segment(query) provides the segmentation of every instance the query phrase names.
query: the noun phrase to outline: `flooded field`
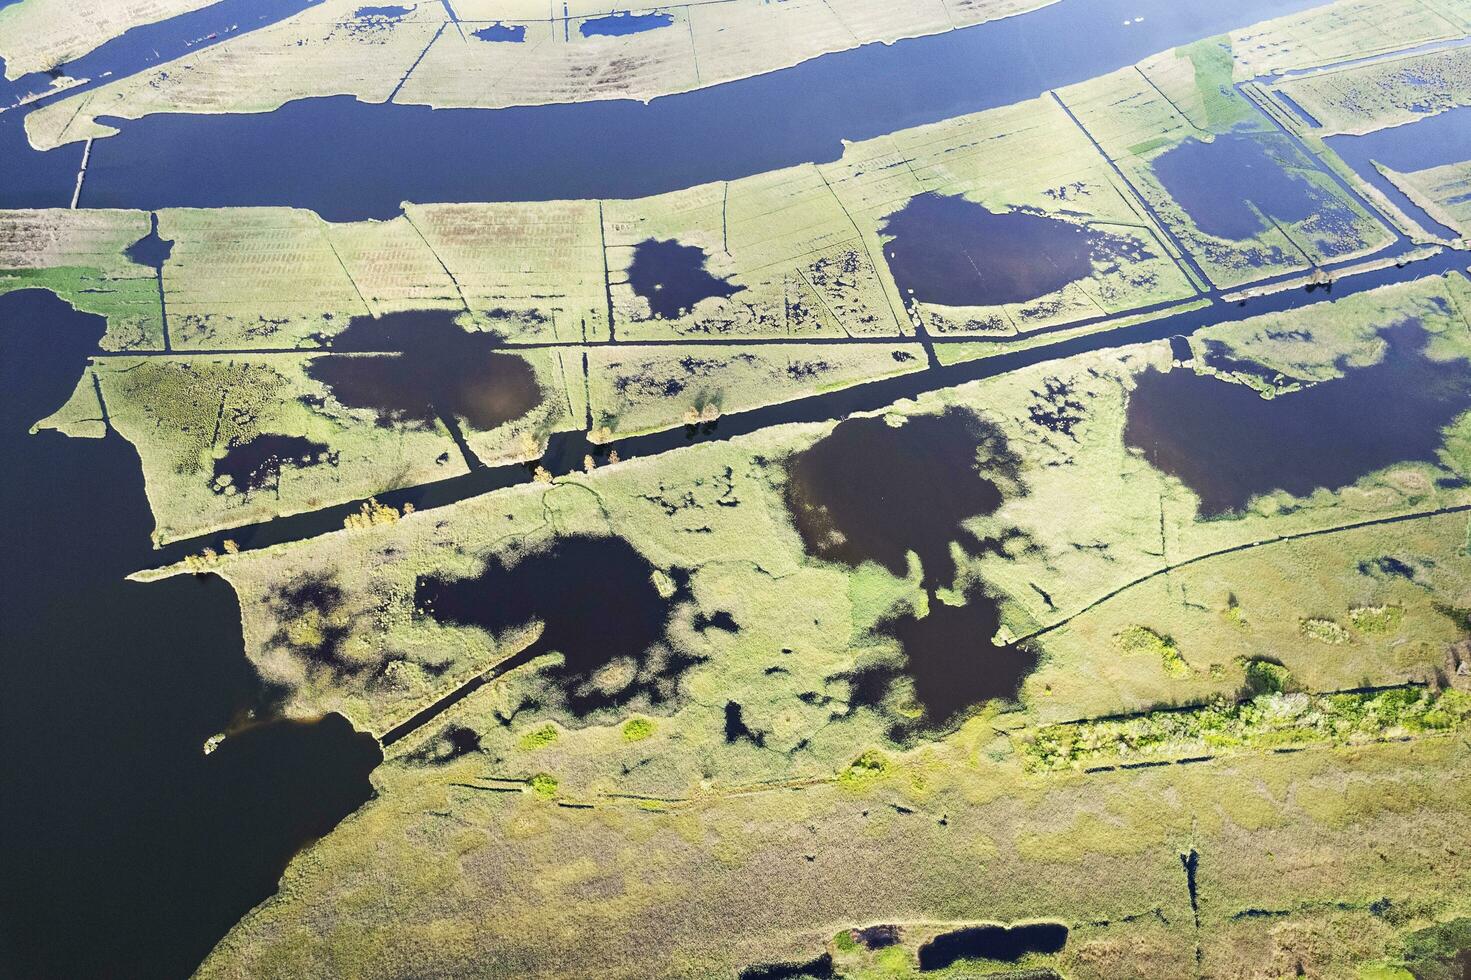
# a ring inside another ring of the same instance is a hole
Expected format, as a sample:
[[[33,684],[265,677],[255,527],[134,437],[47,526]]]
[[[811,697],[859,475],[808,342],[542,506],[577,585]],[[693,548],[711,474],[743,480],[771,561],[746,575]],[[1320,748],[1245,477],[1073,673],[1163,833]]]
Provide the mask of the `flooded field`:
[[[1471,941],[1471,742],[1471,289],[1464,241],[1429,247],[1339,166],[1314,135],[1422,111],[1372,80],[1432,53],[1425,106],[1462,103],[1469,23],[1448,0],[1024,0],[703,3],[660,8],[304,0],[258,5],[159,0],[122,12],[142,29],[67,25],[84,0],[0,0],[0,50],[17,58],[105,42],[44,78],[97,77],[0,112],[0,544],[12,576],[0,595],[0,976],[23,978],[421,977],[817,980],[920,977],[1454,976]],[[1414,187],[1439,203],[1459,195],[1471,151],[1455,110],[1343,149],[1354,168],[1449,166]],[[1272,95],[1291,87],[1324,123],[1308,131]],[[54,36],[16,31],[15,3]]]
[[[712,298],[728,298],[742,289],[708,273],[706,266],[708,255],[698,246],[684,245],[672,240],[661,241],[650,239],[636,244],[628,274],[628,282],[635,294],[647,301],[653,317],[671,319],[685,315],[701,300]]]
[[[916,617],[911,613],[895,616],[880,625],[880,632],[899,642],[904,663],[886,676],[891,689],[901,675],[912,681],[913,697],[923,711],[918,725],[898,725],[900,731],[910,728],[940,732],[952,726],[967,709],[979,707],[994,699],[1009,703],[1017,698],[1023,681],[1037,666],[1037,655],[1010,644],[998,643],[995,637],[1001,625],[999,602],[974,586],[963,595],[965,604],[957,607],[931,596],[926,616]],[[871,668],[864,685],[881,683],[886,671],[882,668]]]
[[[990,925],[971,927],[942,934],[921,947],[919,957],[921,971],[944,969],[962,958],[977,958],[1008,962],[1015,962],[1030,953],[1056,953],[1064,947],[1069,933],[1068,927],[1059,923],[1036,923],[1038,924],[1008,926]]]
[[[531,365],[522,357],[498,350],[501,341],[495,334],[466,332],[454,323],[452,312],[409,312],[376,318],[356,317],[343,332],[330,339],[335,354],[314,359],[307,368],[308,375],[327,386],[334,398],[345,406],[375,410],[384,421],[406,421],[428,424],[438,420],[454,427],[461,420],[475,430],[489,431],[525,415],[542,402],[543,394]]]
[[[673,23],[673,16],[666,13],[657,13],[635,14],[626,12],[586,19],[579,26],[579,32],[585,37],[602,36],[621,36],[640,33],[668,26]]]
[[[336,456],[326,444],[301,437],[276,434],[263,434],[243,442],[231,442],[224,456],[214,460],[212,488],[221,493],[248,493],[266,489],[278,489],[283,469],[336,464]]]
[[[816,557],[855,566],[871,560],[901,578],[908,573],[911,552],[918,556],[927,587],[952,585],[956,570],[950,551],[952,543],[980,543],[963,528],[967,519],[994,512],[1003,500],[1003,486],[1013,467],[1004,438],[968,411],[955,410],[940,416],[918,416],[894,426],[881,417],[843,421],[827,437],[788,461],[787,505],[807,550]]]
[[[1178,478],[1200,497],[1200,513],[1209,517],[1242,511],[1255,496],[1279,490],[1300,498],[1318,489],[1336,489],[1392,463],[1414,461],[1435,462],[1443,439],[1442,429],[1471,406],[1471,365],[1464,360],[1438,361],[1425,357],[1426,334],[1416,322],[1406,322],[1383,329],[1383,358],[1368,367],[1344,367],[1344,377],[1266,399],[1254,388],[1181,369],[1142,373],[1129,400],[1125,441],[1153,465]]]
[[[888,238],[884,253],[902,295],[917,301],[948,306],[988,306],[1024,302],[1049,294],[1093,273],[1093,257],[1106,249],[1127,248],[1130,260],[1148,257],[1129,242],[1072,222],[1022,210],[997,213],[963,198],[927,193],[914,198],[880,225],[880,232]]]
[[[677,693],[679,675],[689,664],[688,658],[663,644],[673,605],[655,586],[653,567],[620,538],[569,537],[505,565],[494,563],[478,578],[461,580],[421,579],[415,589],[415,606],[438,622],[478,627],[497,637],[541,623],[538,639],[497,668],[503,672],[552,652],[562,654],[562,662],[539,670],[566,709],[577,718],[639,699],[655,705],[672,700]]]
[[[1376,164],[1403,173],[1471,160],[1471,107],[1459,107],[1409,124],[1396,126],[1365,135],[1343,135],[1329,137],[1325,142],[1362,177],[1429,230],[1438,234],[1454,236],[1452,231],[1439,223],[1378,170]]]
[[[1191,137],[1154,160],[1151,166],[1163,185],[1181,205],[1203,233],[1227,239],[1248,239],[1266,228],[1271,220],[1294,222],[1307,218],[1333,204],[1310,184],[1283,167],[1283,161],[1268,151],[1263,137],[1243,134],[1224,134],[1207,143]]]

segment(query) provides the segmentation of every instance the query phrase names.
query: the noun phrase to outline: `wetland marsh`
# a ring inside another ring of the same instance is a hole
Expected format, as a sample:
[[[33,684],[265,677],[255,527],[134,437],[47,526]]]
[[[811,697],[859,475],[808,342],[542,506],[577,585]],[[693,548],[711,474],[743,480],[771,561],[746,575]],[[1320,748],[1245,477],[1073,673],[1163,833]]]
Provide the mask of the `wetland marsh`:
[[[662,8],[315,0],[260,6],[168,0],[130,7],[0,1],[0,57],[14,63],[0,116],[0,539],[11,575],[0,595],[0,975],[23,977],[739,977],[743,980],[1181,976],[1456,977],[1471,935],[1471,836],[1471,280],[1466,273],[1464,64],[1471,14],[1464,0],[1296,0],[1225,7],[1193,0],[719,0]]]

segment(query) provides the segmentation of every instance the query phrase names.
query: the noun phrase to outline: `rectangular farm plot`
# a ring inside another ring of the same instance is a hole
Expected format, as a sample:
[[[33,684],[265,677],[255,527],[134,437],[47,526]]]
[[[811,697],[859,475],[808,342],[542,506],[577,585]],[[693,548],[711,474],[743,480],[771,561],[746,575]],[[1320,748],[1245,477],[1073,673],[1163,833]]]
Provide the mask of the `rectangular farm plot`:
[[[865,242],[816,167],[802,167],[638,200],[606,202],[604,213],[611,298],[618,339],[846,337],[899,335],[901,331]]]
[[[369,221],[326,224],[327,235],[343,267],[351,278],[363,302],[375,316],[408,310],[452,309],[457,311],[466,309],[457,285],[434,251],[407,217],[399,216],[387,221]]]
[[[285,348],[319,346],[322,336],[336,332],[350,317],[370,313],[333,247],[326,225],[314,212],[283,208],[212,209],[165,210],[159,214],[159,236],[173,245],[163,268],[163,285],[173,347],[178,350]]]
[[[1273,86],[1316,121],[1318,135],[1361,134],[1414,121],[1458,106],[1471,105],[1471,46],[1464,45],[1290,77]]]
[[[924,368],[926,361],[920,344],[894,341],[822,344],[676,345],[642,346],[634,344],[593,348],[588,351],[590,400],[596,429],[607,429],[611,437],[626,436],[712,420],[724,414],[776,404],[838,388]]]
[[[174,349],[284,349],[328,346],[354,316],[388,316],[412,310],[446,310],[461,314],[466,326],[520,342],[575,342],[607,336],[597,204],[592,202],[410,206],[406,214],[388,221],[326,222],[310,211],[280,208],[160,211],[160,235],[174,244],[162,274]]]
[[[454,284],[474,324],[518,341],[568,343],[608,339],[607,308],[599,203],[592,201],[560,201],[519,204],[473,204],[407,205],[406,220],[421,235]]]
[[[446,320],[447,337],[424,331],[430,343],[397,353],[99,358],[67,406],[48,424],[79,435],[96,435],[93,376],[112,426],[138,449],[156,525],[155,538],[165,542],[363,498],[395,488],[435,481],[464,473],[471,458],[488,466],[539,457],[549,433],[582,427],[587,413],[577,352],[548,349],[511,353],[484,334],[465,333]]]
[[[395,102],[453,107],[533,105],[613,98],[649,98],[668,93],[696,88],[700,83],[693,50],[687,8],[677,7],[649,15],[651,28],[623,34],[616,33],[639,15],[606,13],[582,19],[510,21],[523,32],[521,41],[497,40],[492,26],[508,23],[500,19],[459,24],[464,37],[451,28],[433,44],[394,97]],[[600,30],[600,22],[607,20],[608,31]]]
[[[1471,161],[1406,173],[1387,171],[1387,175],[1410,199],[1438,221],[1453,229],[1463,237],[1471,236]]]
[[[821,168],[834,193],[865,235],[865,252],[879,256],[893,303],[934,335],[1013,336],[1189,297],[1196,293],[1151,219],[1118,187],[1105,161],[1051,99],[1040,99],[849,146],[841,161]]]
[[[347,408],[328,400],[326,389],[309,375],[310,360],[291,356],[99,359],[93,371],[112,426],[137,449],[143,467],[147,495],[155,518],[155,540],[165,542],[366,497],[388,489],[464,473],[466,466],[443,425],[383,424],[372,410]]]
[[[1391,243],[1394,236],[1287,137],[1230,87],[1227,52],[1213,40],[1059,91],[1061,100],[1130,182],[1152,213],[1165,225],[1216,286],[1230,287],[1369,254]]]
[[[325,0],[275,24],[234,36],[149,71],[111,81],[76,99],[56,100],[26,116],[26,132],[38,149],[115,132],[96,118],[107,115],[131,119],[158,112],[265,112],[296,99],[348,93],[366,102],[386,102],[428,45],[449,22],[443,5],[419,3],[396,15],[358,13],[364,6],[361,0]]]
[[[105,316],[109,325],[100,345],[107,350],[161,349],[165,345],[156,270],[129,257],[129,249],[150,233],[150,218],[146,212],[115,210],[53,210],[0,211],[0,294],[31,287],[49,289],[80,310]]]
[[[1241,80],[1315,67],[1390,52],[1455,37],[1467,29],[1471,10],[1464,0],[1340,0],[1230,33],[1235,80]]]

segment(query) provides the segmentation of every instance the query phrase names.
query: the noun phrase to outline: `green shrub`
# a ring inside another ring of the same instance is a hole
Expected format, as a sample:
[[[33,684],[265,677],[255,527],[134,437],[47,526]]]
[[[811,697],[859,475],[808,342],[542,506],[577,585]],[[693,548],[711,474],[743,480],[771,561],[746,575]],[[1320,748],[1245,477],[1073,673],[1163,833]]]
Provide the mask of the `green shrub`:
[[[1158,659],[1166,673],[1173,677],[1187,677],[1191,670],[1172,638],[1161,635],[1149,628],[1138,625],[1130,625],[1116,635],[1115,640],[1125,653],[1150,656]]]
[[[892,766],[887,757],[877,750],[867,750],[840,773],[838,779],[840,784],[855,788],[869,784],[888,773]]]
[[[628,720],[622,727],[622,736],[625,741],[632,742],[641,741],[648,738],[654,733],[655,725],[650,719],[636,717]]]
[[[1247,688],[1253,696],[1268,693],[1281,693],[1289,689],[1291,682],[1291,674],[1284,666],[1265,660],[1252,659],[1241,661],[1245,675]]]
[[[1397,630],[1403,621],[1404,611],[1402,607],[1390,605],[1357,607],[1349,611],[1349,618],[1354,628],[1365,634],[1385,634]]]
[[[1334,620],[1322,618],[1308,618],[1301,621],[1300,630],[1305,637],[1330,645],[1340,645],[1346,643],[1350,638],[1347,630]]]
[[[554,725],[548,723],[522,735],[519,741],[521,748],[528,751],[533,751],[550,745],[556,741],[559,736],[559,731]]]

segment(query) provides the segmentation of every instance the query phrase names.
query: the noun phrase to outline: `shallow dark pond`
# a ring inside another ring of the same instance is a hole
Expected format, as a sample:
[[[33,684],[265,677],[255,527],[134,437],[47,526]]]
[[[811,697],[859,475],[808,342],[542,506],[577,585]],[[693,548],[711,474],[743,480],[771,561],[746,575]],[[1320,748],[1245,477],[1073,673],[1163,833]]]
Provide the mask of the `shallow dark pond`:
[[[232,441],[225,455],[214,460],[211,486],[218,493],[240,492],[245,493],[266,489],[278,490],[283,469],[336,464],[336,456],[327,445],[303,437],[278,434],[263,434],[244,442]]]
[[[392,217],[405,200],[428,202],[636,197],[839,156],[842,143],[1034,97],[1051,88],[1090,79],[1173,46],[1315,5],[1319,0],[1245,0],[1237,4],[1181,3],[1177,0],[1065,0],[1036,11],[942,35],[866,46],[756,77],[642,103],[631,100],[499,110],[438,110],[398,104],[370,105],[345,97],[298,100],[270,113],[238,115],[160,115],[118,123],[122,135],[95,142],[81,201],[83,206],[143,208],[277,204],[311,208],[330,220]],[[0,182],[0,207],[68,206],[82,150],[78,143],[43,154],[28,149],[18,113],[0,114],[0,157],[6,162],[6,180]]]
[[[622,36],[640,33],[671,25],[673,21],[673,15],[658,12],[641,14],[634,14],[630,12],[620,12],[608,15],[586,19],[579,26],[580,33],[585,37],[600,36]]]
[[[836,976],[832,956],[826,952],[812,960],[802,963],[757,964],[742,969],[738,975],[738,980],[829,980]]]
[[[1002,435],[968,411],[951,409],[940,415],[913,416],[897,428],[881,418],[852,419],[838,424],[828,436],[788,460],[785,501],[809,555],[854,566],[873,560],[898,577],[907,574],[909,551],[919,554],[927,587],[950,585],[956,571],[950,543],[974,538],[961,526],[967,519],[996,511],[1004,497],[997,483],[981,475],[978,454],[984,457],[987,468],[1010,473],[1015,467]]]
[[[636,244],[628,274],[628,282],[635,294],[647,300],[655,317],[671,319],[687,314],[699,301],[709,298],[727,298],[744,288],[712,275],[706,270],[707,254],[698,246],[684,245],[672,240],[647,239]]]
[[[912,679],[915,697],[925,712],[918,727],[928,730],[943,729],[953,724],[967,709],[994,700],[1015,701],[1024,680],[1037,667],[1037,654],[1013,645],[997,645],[993,639],[1001,623],[998,602],[976,587],[967,592],[964,606],[951,606],[931,596],[927,615],[919,619],[908,613],[885,621],[878,630],[898,641],[903,651],[904,665],[888,674],[891,683],[901,674]]]
[[[411,12],[412,8],[399,5],[382,5],[378,6],[365,6],[357,8],[352,16],[359,18],[381,18],[391,20],[400,19]]]
[[[415,311],[385,315],[381,318],[355,317],[344,331],[330,340],[333,352],[399,352],[317,357],[307,364],[308,376],[328,386],[337,400],[348,407],[375,409],[384,422],[405,421],[427,424],[439,419],[450,425],[460,419],[476,430],[487,431],[524,416],[542,402],[543,394],[532,366],[522,357],[498,349],[502,342],[496,334],[468,332],[455,325],[452,311]]]
[[[919,948],[919,964],[922,971],[943,969],[964,958],[981,958],[1013,963],[1029,953],[1054,954],[1064,949],[1069,931],[1068,927],[1060,923],[1036,923],[1010,926],[990,925],[964,928],[941,934]]]
[[[525,25],[507,25],[499,22],[471,32],[471,36],[483,41],[492,42],[521,43],[525,40],[526,29]]]
[[[871,950],[886,948],[897,944],[901,940],[903,932],[901,926],[890,924],[880,924],[851,930],[851,935],[854,940]]]
[[[502,673],[552,651],[563,654],[565,661],[540,673],[560,689],[567,710],[578,717],[643,698],[656,705],[675,698],[679,676],[693,661],[668,649],[662,642],[670,620],[673,601],[662,598],[652,581],[653,567],[622,538],[560,537],[546,550],[528,554],[508,565],[493,560],[480,576],[469,579],[422,578],[416,583],[415,608],[441,622],[480,627],[495,636],[539,621],[545,624],[539,639],[498,669]],[[620,662],[627,666],[614,677],[603,676],[603,669]]]
[[[1471,364],[1464,360],[1435,362],[1422,355],[1428,337],[1418,321],[1407,321],[1380,331],[1387,345],[1382,361],[1365,368],[1348,369],[1342,378],[1265,400],[1252,388],[1183,370],[1144,372],[1128,403],[1124,441],[1161,470],[1178,478],[1201,498],[1200,513],[1209,517],[1242,510],[1254,496],[1278,490],[1302,497],[1319,488],[1339,489],[1380,468],[1402,461],[1435,461],[1443,439],[1440,430],[1471,406]]]
[[[150,231],[148,235],[129,246],[124,253],[129,260],[135,263],[159,270],[172,254],[174,241],[162,239],[158,232],[158,218],[156,214],[150,214]]]
[[[1124,240],[1063,220],[1021,210],[997,213],[962,197],[925,193],[914,197],[899,211],[885,219],[879,230],[889,238],[883,249],[896,283],[906,298],[947,306],[985,306],[1023,302],[1044,296],[1093,273],[1092,255],[1102,250],[1129,248],[1131,260],[1145,257]]]
[[[0,960],[7,975],[30,977],[185,977],[239,917],[272,892],[289,857],[371,796],[367,774],[381,758],[375,742],[335,716],[314,724],[247,724],[248,712],[267,718],[276,699],[245,660],[235,593],[218,577],[185,578],[144,585],[125,581],[124,575],[156,562],[138,457],[117,434],[90,441],[27,429],[66,400],[103,331],[103,319],[76,312],[47,292],[27,291],[0,297],[0,501],[8,518],[0,526],[0,549],[13,571],[0,595],[0,812]],[[213,733],[238,729],[207,757],[202,745]]]
[[[1294,222],[1308,218],[1333,202],[1306,181],[1290,174],[1269,151],[1262,138],[1227,132],[1208,143],[1190,138],[1154,159],[1151,167],[1167,191],[1176,199],[1203,233],[1227,239],[1251,238],[1267,226],[1257,210],[1279,221]]]

